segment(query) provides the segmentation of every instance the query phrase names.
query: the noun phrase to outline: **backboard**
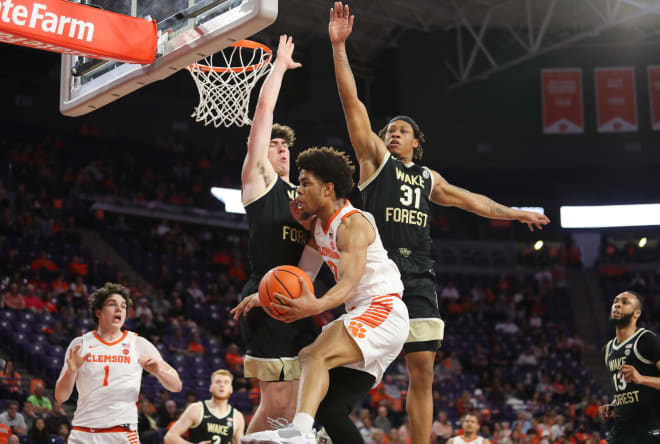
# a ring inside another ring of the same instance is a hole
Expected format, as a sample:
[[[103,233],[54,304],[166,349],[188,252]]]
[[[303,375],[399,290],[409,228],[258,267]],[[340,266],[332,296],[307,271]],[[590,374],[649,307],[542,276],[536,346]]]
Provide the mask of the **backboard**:
[[[185,67],[259,31],[273,23],[277,16],[278,0],[80,0],[81,3],[132,16],[151,19],[157,21],[158,37],[158,48],[155,62],[147,65],[95,60],[71,55],[62,55],[60,83],[60,111],[66,116],[79,116],[93,111],[146,85],[169,76]]]

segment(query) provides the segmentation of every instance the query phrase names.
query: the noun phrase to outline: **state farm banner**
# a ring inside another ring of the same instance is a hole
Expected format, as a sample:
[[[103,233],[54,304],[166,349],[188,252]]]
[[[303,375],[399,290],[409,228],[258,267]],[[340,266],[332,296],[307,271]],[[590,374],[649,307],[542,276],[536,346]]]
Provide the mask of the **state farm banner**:
[[[584,133],[582,87],[582,69],[543,69],[542,74],[543,121],[543,133],[548,134],[577,134]]]
[[[144,64],[153,63],[156,53],[157,31],[155,22],[103,10],[64,0],[2,0],[0,4],[0,42],[8,43],[56,52],[83,56],[92,58]]]
[[[598,131],[603,133],[624,132],[638,131],[637,110],[634,71],[634,67],[617,67],[615,68],[595,68],[597,110],[597,119]]]
[[[650,100],[652,124],[652,130],[660,130],[660,66],[648,66],[648,76]]]

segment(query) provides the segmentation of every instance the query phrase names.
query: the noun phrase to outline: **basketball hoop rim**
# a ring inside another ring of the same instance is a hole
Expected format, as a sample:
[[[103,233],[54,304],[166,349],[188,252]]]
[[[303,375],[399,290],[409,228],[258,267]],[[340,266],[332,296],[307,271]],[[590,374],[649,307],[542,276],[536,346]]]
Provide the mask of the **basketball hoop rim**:
[[[253,49],[260,49],[269,55],[263,62],[257,64],[249,65],[245,67],[234,67],[236,68],[210,66],[198,63],[193,63],[185,68],[189,71],[198,71],[205,72],[214,71],[220,73],[226,73],[231,72],[235,73],[250,72],[260,68],[269,63],[272,57],[272,50],[267,46],[259,42],[248,40],[241,40],[229,46]]]

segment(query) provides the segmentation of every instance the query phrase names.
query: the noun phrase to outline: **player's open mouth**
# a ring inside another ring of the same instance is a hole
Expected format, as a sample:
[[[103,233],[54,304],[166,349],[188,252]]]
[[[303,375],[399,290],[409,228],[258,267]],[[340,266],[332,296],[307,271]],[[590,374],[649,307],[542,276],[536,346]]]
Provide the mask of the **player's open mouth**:
[[[113,318],[113,320],[117,321],[121,321],[121,315],[115,315]]]

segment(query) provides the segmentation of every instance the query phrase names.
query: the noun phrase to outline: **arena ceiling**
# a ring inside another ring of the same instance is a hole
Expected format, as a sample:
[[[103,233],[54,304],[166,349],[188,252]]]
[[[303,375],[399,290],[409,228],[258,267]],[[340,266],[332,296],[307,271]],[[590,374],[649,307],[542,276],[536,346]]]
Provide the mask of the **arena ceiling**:
[[[352,62],[359,69],[367,71],[371,60],[381,54],[385,48],[397,46],[402,36],[409,31],[455,31],[455,52],[444,55],[447,68],[454,78],[457,86],[479,79],[548,51],[571,45],[614,29],[624,29],[626,41],[633,42],[660,34],[660,2],[656,0],[356,0],[348,3],[356,17],[355,30],[349,42]],[[294,34],[298,41],[327,34],[330,2],[314,0],[280,0],[278,20],[259,35],[273,44],[280,33]],[[513,56],[501,57],[501,47],[515,47],[519,50]],[[474,63],[479,60],[486,63]]]

